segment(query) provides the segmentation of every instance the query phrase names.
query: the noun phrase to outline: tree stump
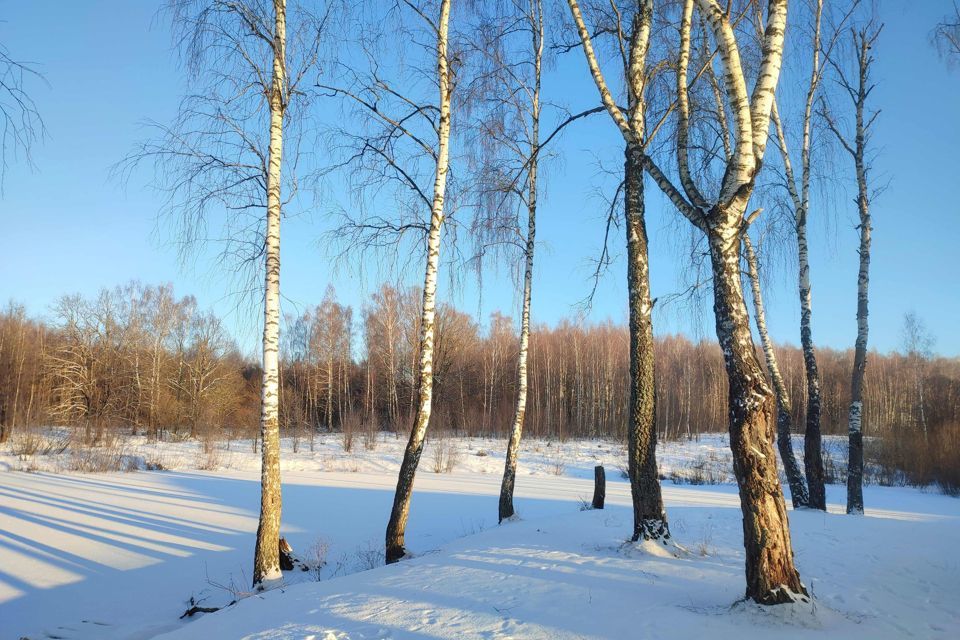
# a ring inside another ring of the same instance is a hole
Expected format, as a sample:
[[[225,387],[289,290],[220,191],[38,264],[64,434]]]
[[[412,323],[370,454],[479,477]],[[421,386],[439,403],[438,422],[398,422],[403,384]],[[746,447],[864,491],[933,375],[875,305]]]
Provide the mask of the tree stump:
[[[287,539],[281,537],[279,540],[279,561],[281,570],[288,571],[293,570],[295,565],[293,554],[293,550],[290,544],[285,540]]]
[[[605,493],[605,471],[603,465],[595,466],[595,485],[592,506],[593,509],[604,509]]]

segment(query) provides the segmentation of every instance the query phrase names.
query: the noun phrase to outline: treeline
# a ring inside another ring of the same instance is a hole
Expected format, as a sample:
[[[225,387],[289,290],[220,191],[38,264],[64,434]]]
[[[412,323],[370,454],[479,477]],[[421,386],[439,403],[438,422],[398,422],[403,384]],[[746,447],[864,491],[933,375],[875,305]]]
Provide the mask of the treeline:
[[[122,428],[159,437],[163,434],[195,436],[212,429],[255,427],[259,414],[258,369],[245,361],[218,316],[199,309],[193,297],[176,298],[170,286],[145,286],[134,283],[100,292],[96,297],[64,296],[54,305],[48,323],[27,317],[22,306],[11,303],[0,316],[0,438],[5,441],[18,426],[59,425],[78,427],[86,442],[98,443],[105,431]]]
[[[23,308],[11,303],[0,315],[0,433],[4,440],[19,427],[49,425],[75,426],[87,441],[95,442],[109,428],[156,437],[254,437],[258,428],[260,367],[244,358],[218,317],[199,308],[194,297],[176,298],[171,287],[130,284],[89,297],[61,297],[46,322],[28,317]],[[358,312],[338,302],[332,288],[318,305],[286,317],[281,350],[280,429],[292,436],[314,432],[409,431],[416,405],[420,291],[383,285]],[[629,389],[628,328],[610,321],[591,324],[563,321],[556,326],[536,325],[531,333],[526,431],[531,436],[557,438],[602,437],[625,438]],[[474,317],[447,304],[438,305],[432,431],[506,438],[515,402],[518,340],[514,321],[495,312],[483,328]],[[907,353],[872,354],[866,389],[866,435],[888,437],[897,443],[955,433],[960,420],[960,360],[911,351]],[[682,336],[664,336],[655,342],[657,412],[656,421],[659,438],[673,439],[722,430],[726,422],[727,384],[719,347],[712,341],[693,342]],[[844,433],[852,350],[819,349],[824,432]],[[793,399],[793,425],[803,425],[806,389],[802,350],[781,344],[777,349],[784,378]]]

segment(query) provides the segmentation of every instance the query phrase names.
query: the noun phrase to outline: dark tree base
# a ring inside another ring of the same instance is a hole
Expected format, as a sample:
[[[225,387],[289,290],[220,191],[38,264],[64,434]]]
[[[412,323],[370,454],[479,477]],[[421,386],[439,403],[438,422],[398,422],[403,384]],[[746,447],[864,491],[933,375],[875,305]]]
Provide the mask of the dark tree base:
[[[404,558],[407,554],[405,549],[402,545],[398,547],[394,546],[387,546],[385,553],[385,564],[393,564],[398,562]]]
[[[656,519],[651,518],[642,520],[635,530],[631,540],[633,542],[637,542],[641,540],[646,540],[659,541],[666,545],[669,541],[671,537],[668,524],[665,519],[656,518]]]
[[[595,466],[595,484],[594,493],[591,505],[593,509],[603,509],[605,501],[605,468],[601,465]]]

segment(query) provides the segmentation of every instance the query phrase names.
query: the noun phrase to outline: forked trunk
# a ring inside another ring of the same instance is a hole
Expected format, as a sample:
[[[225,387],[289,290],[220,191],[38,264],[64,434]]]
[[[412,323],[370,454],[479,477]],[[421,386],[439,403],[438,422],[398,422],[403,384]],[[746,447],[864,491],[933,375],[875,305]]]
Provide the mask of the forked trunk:
[[[265,293],[263,343],[263,371],[261,401],[261,428],[262,450],[261,477],[261,506],[256,540],[253,575],[254,587],[261,588],[282,578],[279,562],[279,538],[281,515],[281,486],[279,456],[279,363],[278,359],[280,308],[280,291],[279,287],[280,265],[281,173],[285,75],[285,0],[274,0],[275,24],[273,47],[273,74],[270,98],[270,127],[269,166],[267,190],[267,219],[265,245]]]
[[[807,506],[808,500],[807,489],[802,472],[794,454],[791,438],[792,424],[790,398],[780,372],[775,352],[767,328],[759,274],[759,265],[749,237],[745,232],[743,240],[755,312],[755,321],[776,399],[777,444],[789,485],[794,508]]]
[[[397,562],[406,555],[404,535],[409,512],[415,474],[421,455],[431,412],[433,375],[433,358],[435,327],[435,303],[441,234],[444,217],[444,203],[448,164],[450,127],[450,102],[452,87],[450,81],[447,56],[447,40],[450,6],[450,0],[441,0],[440,17],[437,29],[437,68],[440,97],[437,162],[428,241],[423,293],[420,338],[420,355],[417,390],[418,396],[417,413],[400,468],[395,496],[386,532],[385,559],[388,564]]]
[[[791,602],[807,594],[794,565],[787,513],[777,471],[773,427],[774,399],[757,359],[741,284],[740,255],[742,210],[738,212],[717,212],[716,219],[735,221],[728,225],[713,225],[708,231],[713,274],[714,306],[718,339],[722,350],[729,384],[729,436],[742,510],[746,567],[746,596],[761,604],[775,604]]]
[[[652,303],[649,281],[649,261],[645,220],[643,181],[642,148],[627,144],[625,164],[625,220],[628,258],[627,277],[629,304],[630,362],[630,399],[628,433],[628,467],[634,515],[633,540],[668,540],[670,535],[662,498],[655,453],[657,440],[655,406],[654,347],[652,323]]]

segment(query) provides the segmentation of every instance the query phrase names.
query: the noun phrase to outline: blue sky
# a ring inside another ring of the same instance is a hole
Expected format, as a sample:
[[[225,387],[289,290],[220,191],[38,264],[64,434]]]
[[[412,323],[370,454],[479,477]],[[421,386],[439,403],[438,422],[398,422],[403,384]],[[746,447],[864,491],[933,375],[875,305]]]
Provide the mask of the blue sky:
[[[151,283],[172,282],[179,294],[195,294],[202,305],[221,312],[244,347],[253,354],[259,316],[255,311],[236,307],[229,280],[217,275],[218,261],[202,254],[193,266],[182,266],[165,227],[156,221],[162,198],[135,176],[125,188],[109,177],[110,168],[146,135],[142,120],[170,121],[185,87],[166,23],[157,16],[155,2],[106,1],[0,0],[0,39],[18,59],[35,61],[50,85],[33,85],[33,93],[48,128],[49,138],[35,150],[36,171],[14,162],[7,174],[0,206],[5,239],[0,264],[0,300],[22,301],[31,313],[43,316],[60,294],[89,293],[133,279]],[[874,244],[871,286],[871,345],[885,352],[900,346],[903,313],[913,310],[926,322],[940,354],[960,356],[960,337],[955,330],[960,311],[960,290],[955,281],[960,224],[960,200],[956,196],[960,139],[960,69],[950,71],[929,43],[929,30],[949,8],[949,0],[908,3],[890,0],[881,4],[881,17],[886,24],[878,51],[876,104],[884,110],[877,125],[876,179],[890,183],[874,204]],[[555,149],[560,158],[548,166],[539,216],[538,251],[533,313],[535,321],[551,323],[575,313],[590,287],[591,260],[603,239],[605,206],[598,193],[613,186],[599,167],[617,168],[622,162],[620,142],[608,119],[601,115],[569,132]],[[851,346],[855,336],[856,214],[851,191],[839,193],[811,222],[815,341],[837,349]],[[380,278],[333,272],[321,242],[329,223],[320,210],[284,221],[282,282],[285,312],[319,302],[327,285],[333,283],[342,301],[359,307]],[[648,208],[653,294],[662,300],[685,287],[683,240],[690,232],[650,184]],[[441,285],[441,296],[481,319],[497,309],[516,317],[517,298],[506,270],[485,275],[482,293],[468,276],[460,286]],[[776,341],[798,343],[795,272],[790,263],[779,264],[766,291],[770,327]],[[563,92],[573,112],[596,105],[596,95],[579,52],[573,52],[546,79],[544,92]],[[626,321],[622,236],[613,242],[617,260],[598,290],[590,319]],[[663,305],[655,318],[657,332],[714,337],[709,303],[698,314],[688,307]],[[414,285],[422,274],[412,269],[403,281]],[[848,158],[838,158],[837,167],[846,171]],[[346,200],[335,188],[329,197]]]

